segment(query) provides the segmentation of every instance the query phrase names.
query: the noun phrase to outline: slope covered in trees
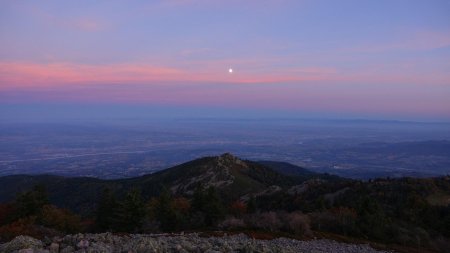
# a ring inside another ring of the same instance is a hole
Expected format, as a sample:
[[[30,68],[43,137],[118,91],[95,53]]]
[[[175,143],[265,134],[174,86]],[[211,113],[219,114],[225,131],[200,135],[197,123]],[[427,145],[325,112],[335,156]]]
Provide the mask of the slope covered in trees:
[[[266,166],[247,161],[226,154],[221,156],[202,158],[155,174],[133,179],[108,181],[86,178],[64,178],[48,176],[26,176],[12,180],[25,190],[12,199],[0,205],[0,240],[6,240],[17,234],[41,235],[62,233],[111,231],[116,232],[143,233],[155,232],[224,230],[235,231],[257,231],[294,236],[309,236],[338,235],[400,246],[442,251],[450,247],[450,177],[423,179],[402,178],[398,179],[379,179],[365,182],[312,173],[305,173],[295,176],[295,168],[284,164],[280,172],[286,171],[292,176],[286,176]],[[11,185],[10,178],[0,178],[0,182]],[[75,202],[77,207],[71,207]]]
[[[43,185],[48,189],[50,201],[59,206],[81,213],[89,213],[95,208],[100,192],[107,188],[116,195],[123,196],[132,189],[139,189],[144,198],[158,196],[164,187],[176,195],[183,194],[192,195],[198,185],[205,187],[214,186],[223,198],[234,199],[243,195],[261,192],[274,185],[284,188],[300,183],[309,178],[319,178],[326,175],[309,172],[305,172],[306,177],[298,175],[294,176],[277,172],[272,168],[250,161],[243,161],[229,154],[224,154],[220,156],[200,158],[156,173],[134,178],[115,180],[102,180],[94,178],[68,178],[50,175],[17,175],[0,177],[0,198],[0,202],[7,202],[13,200],[17,193],[29,190],[36,185]]]

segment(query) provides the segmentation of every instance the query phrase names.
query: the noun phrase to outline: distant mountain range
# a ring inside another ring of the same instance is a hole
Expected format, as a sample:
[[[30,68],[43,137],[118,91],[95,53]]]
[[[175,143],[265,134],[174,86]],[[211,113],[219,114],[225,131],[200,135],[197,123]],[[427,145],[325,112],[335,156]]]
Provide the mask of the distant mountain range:
[[[410,156],[416,155],[425,156],[429,155],[438,156],[450,157],[450,141],[444,140],[430,140],[428,141],[415,141],[394,143],[380,142],[363,143],[353,148],[347,149],[350,151],[362,153],[385,154],[395,154],[397,155],[406,154]]]

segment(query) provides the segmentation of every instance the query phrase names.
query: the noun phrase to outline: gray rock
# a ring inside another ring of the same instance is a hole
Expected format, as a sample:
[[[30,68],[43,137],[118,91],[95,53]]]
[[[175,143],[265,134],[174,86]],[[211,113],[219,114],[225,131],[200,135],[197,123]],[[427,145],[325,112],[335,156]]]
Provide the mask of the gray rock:
[[[52,243],[51,243],[49,247],[49,251],[52,253],[57,253],[59,252],[59,248],[60,248],[59,244],[55,242],[54,242]]]
[[[43,244],[41,241],[29,236],[18,236],[11,240],[11,241],[4,244],[0,245],[0,252],[10,252],[22,250],[29,250],[29,252],[36,252],[33,250],[41,249],[43,248]]]
[[[17,252],[19,253],[35,253],[35,251],[33,249],[29,248],[25,249],[22,249]]]
[[[226,252],[234,252],[289,253],[300,252],[331,253],[357,252],[370,253],[381,252],[374,249],[367,245],[359,245],[340,243],[329,240],[320,240],[302,241],[284,238],[280,238],[272,240],[258,240],[252,239],[243,234],[219,237],[199,237],[196,233],[172,235],[168,234],[148,235],[139,234],[124,236],[118,236],[108,233],[102,234],[87,234],[67,235],[62,238],[58,238],[46,248],[40,241],[30,237],[20,237],[16,238],[10,242],[0,245],[0,252],[28,252],[32,253],[55,252],[60,248],[62,253],[76,252],[97,253],[114,253],[131,252],[135,253],[148,252],[173,252],[182,253],[205,252],[213,253]]]
[[[79,241],[76,246],[77,246],[77,248],[81,249],[85,249],[89,247],[89,241],[84,239],[83,239]]]
[[[75,252],[75,248],[71,246],[68,246],[64,248],[59,252],[62,253],[70,253]]]

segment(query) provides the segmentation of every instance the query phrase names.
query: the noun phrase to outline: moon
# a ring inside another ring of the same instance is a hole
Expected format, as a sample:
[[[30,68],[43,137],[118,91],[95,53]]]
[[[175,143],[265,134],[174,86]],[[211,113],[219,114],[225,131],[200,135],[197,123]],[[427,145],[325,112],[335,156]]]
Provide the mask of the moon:
[[[233,73],[233,69],[231,68],[229,68],[228,71],[230,74]]]

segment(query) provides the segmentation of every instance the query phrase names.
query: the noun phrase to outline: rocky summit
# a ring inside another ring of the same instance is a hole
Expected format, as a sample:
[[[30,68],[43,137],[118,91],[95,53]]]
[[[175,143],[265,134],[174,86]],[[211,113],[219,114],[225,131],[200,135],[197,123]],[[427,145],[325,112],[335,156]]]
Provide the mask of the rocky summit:
[[[56,237],[42,241],[26,236],[19,236],[7,243],[0,245],[0,252],[35,253],[46,253],[59,252],[63,253],[74,252],[107,253],[108,252],[131,252],[135,253],[142,252],[207,252],[211,253],[216,252],[291,252],[299,253],[303,252],[326,253],[333,253],[356,252],[361,253],[383,252],[375,250],[368,245],[345,244],[329,240],[319,240],[303,241],[284,238],[280,238],[271,240],[258,240],[250,238],[242,234],[219,237],[201,237],[195,233],[170,235],[166,234],[152,235],[133,234],[129,235],[114,235],[110,233],[105,233],[101,234],[85,234],[67,235],[63,237]]]

